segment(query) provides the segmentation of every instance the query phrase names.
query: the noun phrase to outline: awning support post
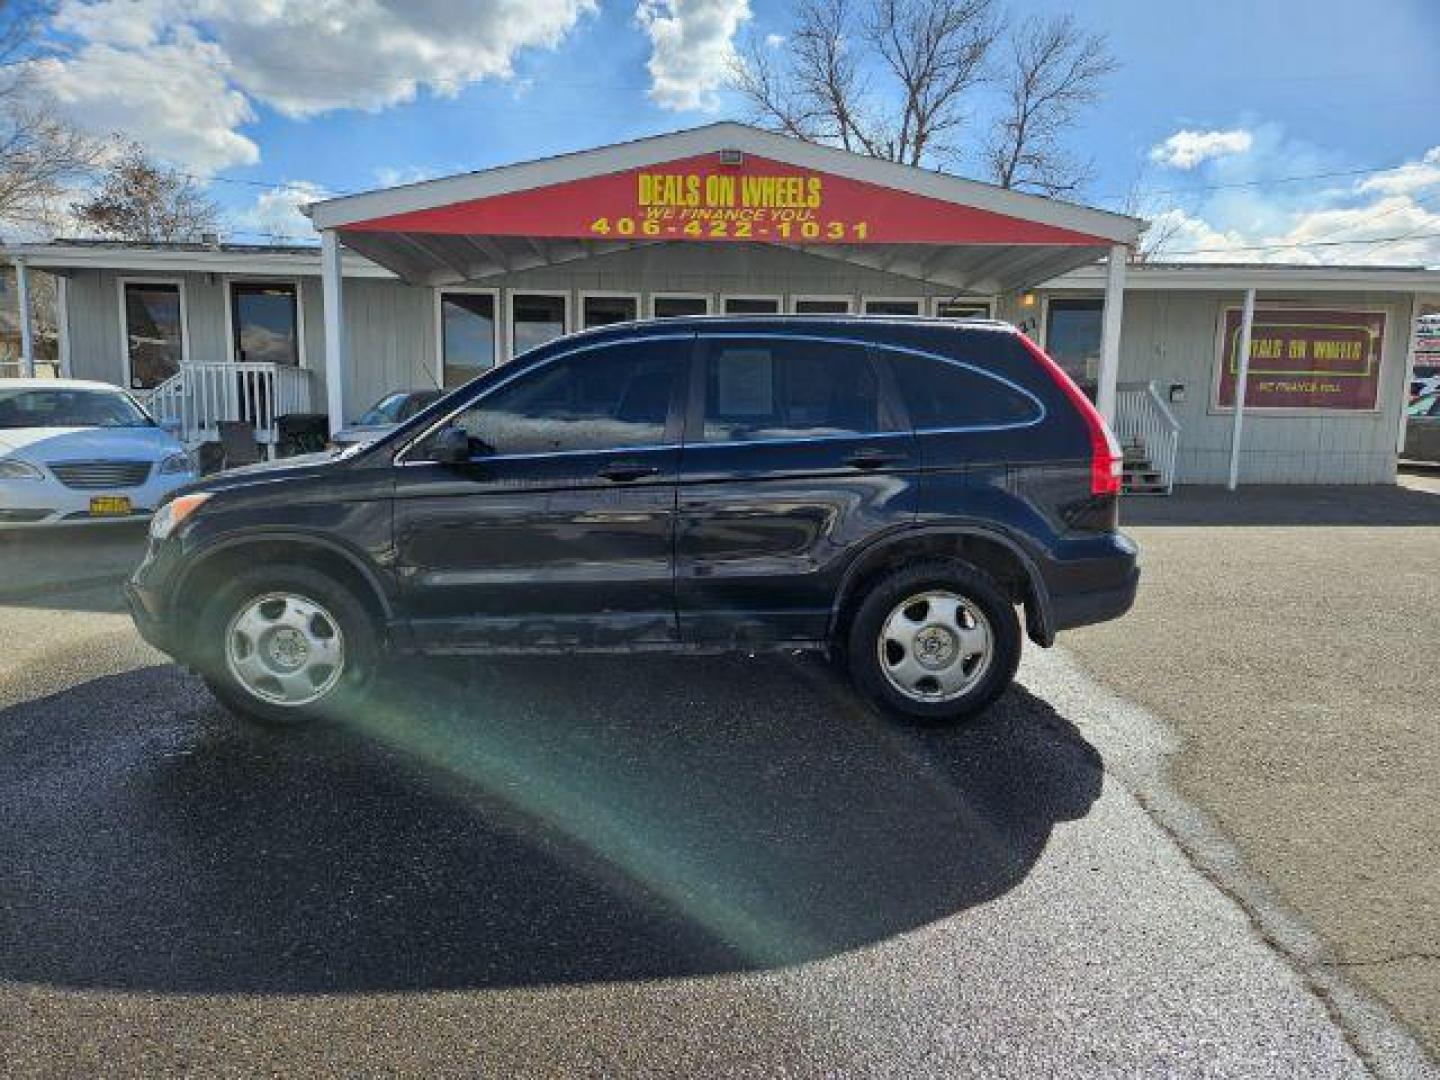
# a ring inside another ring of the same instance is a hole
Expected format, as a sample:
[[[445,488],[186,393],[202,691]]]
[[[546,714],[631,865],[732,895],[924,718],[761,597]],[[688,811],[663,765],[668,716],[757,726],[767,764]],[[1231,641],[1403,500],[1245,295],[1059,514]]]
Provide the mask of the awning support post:
[[[1404,365],[1405,376],[1402,384],[1397,431],[1396,451],[1397,457],[1403,452],[1407,433],[1408,416],[1406,410],[1406,404],[1409,399],[1409,390],[1414,374],[1419,335],[1419,323],[1424,307],[1421,294],[1415,292],[1411,298],[1409,332]]]
[[[16,277],[18,311],[21,335],[21,364],[24,377],[32,379],[35,375],[34,340],[29,285],[28,268],[24,257],[16,257],[14,261]]]
[[[1245,291],[1238,351],[1238,371],[1236,380],[1228,479],[1227,488],[1232,491],[1236,490],[1238,483],[1239,462],[1250,357],[1256,289],[1250,288]]]
[[[1112,428],[1115,421],[1118,382],[1120,341],[1123,318],[1123,303],[1129,248],[1122,243],[1111,246],[1107,264],[1106,283],[1103,310],[1097,395],[1097,409]]]
[[[343,282],[340,247],[336,233],[332,228],[321,232],[321,267],[325,344],[326,397],[329,431],[333,435],[345,425],[344,400],[344,383],[347,365],[347,346],[343,305]]]

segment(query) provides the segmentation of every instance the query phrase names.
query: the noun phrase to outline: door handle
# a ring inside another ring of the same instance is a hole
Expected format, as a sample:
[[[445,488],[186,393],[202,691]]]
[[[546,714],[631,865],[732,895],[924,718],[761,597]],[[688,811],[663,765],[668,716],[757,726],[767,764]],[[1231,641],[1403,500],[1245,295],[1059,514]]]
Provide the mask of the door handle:
[[[854,452],[845,459],[846,464],[859,469],[874,469],[889,465],[900,463],[907,460],[907,455],[901,453],[885,451],[876,449],[867,449]]]
[[[636,462],[616,461],[600,469],[598,475],[606,479],[617,482],[633,481],[647,476],[657,475],[660,471],[657,466],[643,464]]]

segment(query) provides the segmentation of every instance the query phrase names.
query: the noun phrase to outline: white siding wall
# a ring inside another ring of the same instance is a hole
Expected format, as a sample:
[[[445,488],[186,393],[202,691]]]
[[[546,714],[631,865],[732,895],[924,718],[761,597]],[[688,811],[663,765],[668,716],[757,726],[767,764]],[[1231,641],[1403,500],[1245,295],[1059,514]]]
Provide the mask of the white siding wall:
[[[1241,483],[1393,483],[1396,473],[1395,442],[1404,394],[1404,367],[1412,298],[1390,294],[1284,294],[1284,299],[1261,293],[1258,306],[1344,307],[1381,308],[1388,314],[1383,352],[1378,412],[1300,416],[1248,411],[1244,423],[1240,476]],[[1120,381],[1154,381],[1164,396],[1172,383],[1185,385],[1186,401],[1170,405],[1181,427],[1178,448],[1177,483],[1221,484],[1227,479],[1233,414],[1212,409],[1212,386],[1216,368],[1218,323],[1222,309],[1241,304],[1241,293],[1135,291],[1126,294],[1121,345]]]
[[[579,292],[592,289],[639,293],[644,306],[652,292],[704,292],[715,298],[727,294],[834,295],[947,297],[951,291],[879,271],[783,249],[697,245],[657,245],[476,282],[490,288],[566,292],[574,326]],[[1241,478],[1246,483],[1391,482],[1395,474],[1395,440],[1403,394],[1404,362],[1412,300],[1402,294],[1289,294],[1285,302],[1323,307],[1380,306],[1389,312],[1381,378],[1381,409],[1378,413],[1297,417],[1255,413],[1247,416]],[[1172,406],[1180,423],[1178,478],[1181,483],[1220,483],[1227,472],[1231,416],[1211,410],[1217,323],[1222,307],[1240,303],[1240,293],[1136,291],[1126,294],[1120,380],[1154,380],[1164,393],[1172,382],[1186,386],[1186,401]],[[381,279],[347,279],[345,286],[350,355],[346,400],[349,421],[388,390],[437,385],[434,291]],[[122,383],[124,374],[116,271],[82,271],[71,278],[69,327],[74,375]],[[200,274],[185,274],[191,355],[194,360],[223,360],[230,354],[226,339],[223,278]],[[301,282],[307,367],[312,371],[315,408],[324,408],[323,315],[319,277],[304,277]],[[999,315],[1021,322],[1040,319],[1044,304],[1022,309],[1016,297],[1002,298]]]

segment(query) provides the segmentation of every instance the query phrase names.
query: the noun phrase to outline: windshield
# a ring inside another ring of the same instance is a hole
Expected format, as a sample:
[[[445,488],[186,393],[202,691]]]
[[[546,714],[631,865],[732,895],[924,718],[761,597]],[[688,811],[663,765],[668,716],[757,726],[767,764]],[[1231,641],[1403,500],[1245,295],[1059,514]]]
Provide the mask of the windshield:
[[[362,426],[382,425],[398,423],[402,417],[405,404],[409,395],[401,391],[386,396],[361,415],[358,422]]]
[[[122,428],[151,427],[155,424],[133,399],[122,392],[98,389],[28,389],[0,390],[0,428],[12,429],[52,427],[89,427]]]

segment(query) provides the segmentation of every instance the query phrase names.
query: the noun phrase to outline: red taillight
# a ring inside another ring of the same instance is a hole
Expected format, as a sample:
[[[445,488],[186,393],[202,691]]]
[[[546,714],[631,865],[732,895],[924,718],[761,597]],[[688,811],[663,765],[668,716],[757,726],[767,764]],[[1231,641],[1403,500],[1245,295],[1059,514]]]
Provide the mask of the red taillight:
[[[1092,402],[1063,369],[1022,332],[1018,337],[1030,353],[1063,391],[1083,418],[1089,435],[1091,450],[1091,489],[1093,495],[1118,495],[1121,490],[1123,455],[1117,440]]]

